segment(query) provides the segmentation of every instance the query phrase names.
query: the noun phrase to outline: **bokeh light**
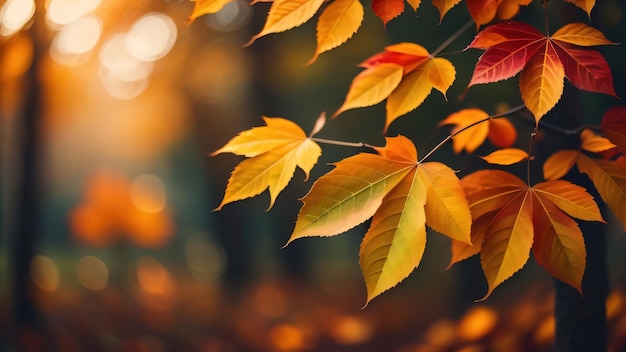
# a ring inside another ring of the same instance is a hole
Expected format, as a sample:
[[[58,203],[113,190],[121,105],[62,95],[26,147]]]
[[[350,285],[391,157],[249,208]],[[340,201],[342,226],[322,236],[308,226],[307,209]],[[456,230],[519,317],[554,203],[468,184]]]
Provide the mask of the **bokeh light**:
[[[174,21],[169,17],[163,14],[155,13],[149,13],[140,18],[133,24],[125,38],[126,49],[130,55],[139,60],[148,62],[158,60],[167,54],[173,46],[177,37],[177,30]]]
[[[156,260],[150,257],[143,257],[138,260],[136,276],[137,274],[137,280],[141,288],[147,292],[156,295],[166,295],[171,292],[173,285],[170,275],[164,267]]]
[[[17,32],[25,26],[32,17],[35,11],[35,2],[32,0],[7,0],[0,10],[0,35],[5,36],[9,36]]]
[[[145,174],[137,177],[131,185],[130,192],[131,203],[139,210],[148,213],[158,213],[164,210],[166,205],[166,191],[165,186],[161,180],[157,176]]]
[[[72,65],[82,63],[88,58],[88,53],[95,47],[99,40],[102,32],[102,25],[100,20],[96,17],[88,16],[82,18],[63,27],[55,36],[50,49],[52,57],[55,61],[63,64]]]
[[[59,272],[54,262],[49,257],[42,255],[37,255],[32,258],[30,269],[31,278],[35,285],[42,291],[51,292],[55,291],[58,287],[60,279]]]
[[[249,22],[252,16],[251,6],[247,2],[239,0],[228,2],[219,12],[206,16],[206,21],[210,28],[216,31],[223,32],[231,32],[240,29]]]
[[[468,341],[472,341],[480,339],[487,335],[494,329],[498,322],[498,313],[493,308],[485,306],[476,306],[468,311],[460,321],[458,327],[458,336],[462,339]]]
[[[107,285],[109,277],[109,272],[105,263],[99,258],[92,256],[84,256],[79,259],[76,268],[77,278],[82,285],[89,290],[96,291],[104,289]]]
[[[100,5],[100,0],[50,0],[47,9],[46,16],[48,21],[53,27],[65,25],[75,22],[86,14],[96,9]]]
[[[217,279],[222,275],[226,268],[226,256],[222,248],[214,243],[204,239],[200,236],[192,236],[187,243],[185,253],[185,258],[191,274],[198,280],[203,281],[213,281]]]

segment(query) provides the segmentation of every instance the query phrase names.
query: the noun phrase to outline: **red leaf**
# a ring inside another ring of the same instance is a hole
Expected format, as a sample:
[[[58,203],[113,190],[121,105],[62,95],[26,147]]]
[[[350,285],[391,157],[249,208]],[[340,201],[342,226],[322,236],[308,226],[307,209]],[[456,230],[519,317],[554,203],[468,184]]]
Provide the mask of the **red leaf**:
[[[469,86],[476,84],[491,83],[507,79],[513,77],[523,69],[534,54],[545,44],[541,42],[526,40],[528,41],[517,40],[515,41],[505,41],[488,49],[480,58],[476,66],[471,80]]]
[[[374,13],[377,16],[383,21],[384,27],[392,19],[400,15],[404,10],[404,0],[373,0],[371,5]]]
[[[601,127],[604,134],[611,142],[617,145],[622,152],[626,152],[626,106],[614,106],[607,111],[603,116],[601,124]]]

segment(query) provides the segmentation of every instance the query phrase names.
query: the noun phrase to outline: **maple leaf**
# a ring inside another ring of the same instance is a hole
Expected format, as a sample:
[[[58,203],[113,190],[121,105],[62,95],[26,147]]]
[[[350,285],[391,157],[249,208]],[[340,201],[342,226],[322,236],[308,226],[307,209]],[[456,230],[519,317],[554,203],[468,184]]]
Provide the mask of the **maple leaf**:
[[[317,24],[317,47],[313,57],[305,65],[309,65],[316,61],[319,55],[324,52],[328,51],[344,43],[355,34],[362,22],[364,15],[364,10],[362,4],[357,0],[335,0],[327,6],[321,14]]]
[[[226,4],[231,2],[233,0],[192,0],[194,3],[194,8],[192,13],[186,21],[186,24],[191,24],[194,20],[203,15],[207,14],[211,14],[219,12]]]
[[[501,170],[482,170],[466,176],[461,179],[471,209],[472,217],[476,223],[473,229],[483,232],[478,234],[472,233],[472,244],[480,247],[481,264],[488,283],[488,291],[483,299],[487,298],[497,286],[510,277],[524,266],[532,250],[536,259],[550,274],[580,291],[586,262],[586,253],[582,233],[573,218],[590,221],[603,221],[598,207],[593,198],[584,188],[562,180],[546,181],[530,187],[515,175]],[[453,248],[453,263],[477,252],[456,244]]]
[[[450,133],[454,134],[464,128],[468,129],[453,136],[453,150],[457,154],[464,150],[468,153],[473,153],[488,138],[493,145],[502,148],[508,148],[514,143],[517,135],[515,128],[508,119],[504,118],[491,119],[486,123],[479,122],[486,119],[490,116],[481,109],[473,108],[467,108],[452,114],[438,124],[441,126],[450,124],[455,126]],[[474,123],[474,126],[467,128]]]
[[[375,54],[359,65],[367,69],[355,77],[344,102],[332,117],[335,117],[349,109],[374,105],[379,103],[387,98],[385,132],[393,121],[399,117],[413,110],[422,104],[433,88],[439,91],[445,96],[447,90],[453,83],[456,73],[454,66],[447,59],[431,57],[427,50],[418,44],[404,42],[386,47],[384,52]]]
[[[284,118],[272,117],[262,117],[267,126],[257,127],[240,133],[221,148],[211,154],[212,156],[227,152],[245,156],[248,158],[235,167],[228,182],[223,200],[216,210],[220,210],[225,204],[235,201],[255,196],[269,188],[271,209],[277,196],[286,186],[294,174],[296,167],[300,167],[308,179],[309,173],[321,154],[321,148],[305,134],[298,125]]]
[[[613,80],[608,64],[601,54],[595,51],[579,48],[590,46],[612,44],[600,31],[583,23],[574,23],[563,26],[551,36],[547,37],[530,25],[519,22],[505,22],[490,26],[479,33],[468,47],[486,50],[476,64],[469,86],[500,81],[513,77],[521,71],[520,88],[525,105],[534,114],[536,123],[550,110],[556,105],[562,95],[563,83],[565,77],[579,89],[606,94],[617,97],[613,85]]]
[[[361,153],[337,162],[334,169],[318,179],[303,199],[304,204],[298,216],[294,230],[288,242],[304,237],[315,236],[333,236],[346,231],[372,218],[372,222],[361,244],[360,261],[368,292],[368,301],[405,279],[420,263],[425,246],[426,226],[456,240],[469,243],[470,239],[471,218],[467,201],[460,183],[454,171],[442,163],[434,162],[418,163],[417,152],[412,142],[406,136],[386,137],[386,147],[375,148],[378,154]]]
[[[601,124],[601,129],[605,136],[621,150],[621,152],[626,153],[626,107],[622,106],[616,106],[609,109],[603,116]]]

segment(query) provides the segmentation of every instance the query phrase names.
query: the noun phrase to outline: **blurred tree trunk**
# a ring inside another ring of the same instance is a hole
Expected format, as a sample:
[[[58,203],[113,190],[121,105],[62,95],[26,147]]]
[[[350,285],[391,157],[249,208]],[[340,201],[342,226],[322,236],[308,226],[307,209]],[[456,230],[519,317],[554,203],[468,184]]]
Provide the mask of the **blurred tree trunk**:
[[[37,237],[40,215],[40,154],[40,125],[42,108],[42,90],[38,75],[39,62],[43,49],[39,41],[38,24],[44,17],[40,15],[42,7],[37,8],[35,21],[29,31],[33,42],[34,50],[32,63],[24,78],[26,83],[22,109],[17,124],[18,146],[17,171],[18,188],[16,204],[15,230],[11,238],[11,250],[9,254],[12,259],[11,274],[13,284],[12,301],[12,336],[15,346],[19,351],[26,350],[44,342],[37,338],[43,338],[39,314],[34,305],[34,288],[30,273],[31,261],[36,252]]]

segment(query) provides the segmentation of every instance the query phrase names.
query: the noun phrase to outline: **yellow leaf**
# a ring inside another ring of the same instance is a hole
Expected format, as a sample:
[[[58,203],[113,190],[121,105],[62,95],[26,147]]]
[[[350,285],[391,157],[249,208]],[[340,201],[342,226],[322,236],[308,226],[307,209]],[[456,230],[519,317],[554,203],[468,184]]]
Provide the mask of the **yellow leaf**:
[[[437,89],[445,96],[447,89],[451,86],[454,81],[456,72],[454,67],[448,60],[441,58],[433,58],[426,61],[405,76],[395,90],[388,97],[386,108],[387,112],[386,117],[385,131],[394,120],[403,115],[413,110],[422,104],[433,88]]]
[[[203,15],[216,13],[222,9],[226,4],[233,0],[194,0],[194,8],[189,18],[187,19],[186,24],[191,24],[194,20]]]
[[[604,222],[597,204],[589,193],[583,187],[576,185],[564,180],[554,180],[537,184],[532,188],[535,194],[542,199],[546,199],[570,216],[583,220]]]
[[[605,45],[616,44],[607,39],[604,34],[600,31],[583,23],[570,23],[558,29],[551,37],[553,39],[572,44],[580,46],[588,46]]]
[[[354,78],[344,102],[338,110],[334,113],[333,117],[336,117],[343,112],[350,109],[371,106],[379,103],[389,96],[402,80],[403,66],[390,63],[385,63],[366,69]]]
[[[489,125],[486,123],[479,123],[477,122],[487,119],[489,115],[482,110],[475,108],[467,108],[459,111],[450,115],[439,124],[440,126],[450,124],[456,125],[451,132],[454,133],[473,124],[478,123],[453,137],[453,151],[458,154],[464,149],[468,153],[473,153],[479,146],[483,144],[488,135],[489,129]]]
[[[582,131],[580,138],[582,142],[581,148],[590,152],[597,153],[609,150],[616,147],[616,145],[610,142],[607,138],[599,136],[589,129],[586,129]]]
[[[590,18],[590,16],[591,12],[595,4],[596,0],[564,0],[567,2],[571,3],[585,11]]]
[[[270,209],[278,195],[286,186],[292,177],[296,167],[300,167],[308,178],[309,173],[321,154],[321,148],[306,136],[299,126],[287,119],[263,117],[268,126],[258,127],[241,133],[232,139],[223,147],[212,154],[214,155],[225,152],[229,152],[250,157],[236,166],[228,182],[223,200],[216,210],[220,210],[225,204],[255,196],[269,188],[270,196]]]
[[[314,55],[305,65],[309,65],[316,61],[319,55],[324,52],[328,51],[346,42],[359,28],[362,22],[364,14],[364,10],[362,4],[357,0],[335,0],[327,6],[321,14],[317,24],[317,47]]]
[[[507,148],[503,149],[500,149],[493,152],[488,155],[481,158],[491,164],[506,165],[510,165],[519,162],[528,158],[527,152],[517,148]]]
[[[580,172],[587,174],[591,180],[603,200],[621,221],[624,226],[624,231],[626,231],[626,167],[619,163],[604,160],[592,159],[581,153],[577,160],[577,165]]]
[[[295,228],[288,243],[298,238],[313,236],[332,236],[346,231],[360,224],[373,216],[387,193],[410,172],[414,166],[406,163],[400,163],[370,153],[362,153],[343,160],[335,164],[336,168],[317,180],[307,195],[302,199],[304,204],[298,215]]]
[[[550,110],[554,107],[561,97],[563,90],[564,76],[565,78],[564,68],[551,43],[547,43],[542,52],[541,50],[530,59],[524,68],[520,77],[520,87],[522,98],[527,108],[533,113],[536,123]]]
[[[301,142],[307,137],[302,129],[296,123],[283,118],[262,116],[266,126],[256,127],[240,133],[221,148],[211,154],[211,156],[227,152],[248,157],[253,157],[294,142]]]
[[[360,252],[360,264],[367,288],[367,303],[383,292],[393,287],[408,276],[420,263],[426,245],[426,229],[425,224],[426,218],[424,207],[426,200],[426,187],[421,183],[414,168],[383,200],[379,209],[373,217],[372,222],[362,242]]]
[[[257,39],[268,34],[283,32],[301,25],[314,16],[325,0],[274,0],[271,6],[264,26],[262,30],[251,38],[244,46],[249,46]]]
[[[432,2],[435,7],[439,10],[440,18],[440,23],[441,23],[444,17],[451,8],[458,4],[461,0],[433,0]]]
[[[472,221],[468,202],[465,196],[464,190],[459,180],[454,171],[442,163],[434,162],[428,162],[419,164],[418,174],[422,187],[427,187],[426,218],[426,224],[436,231],[456,240],[468,243],[471,243],[470,234]]]
[[[533,245],[533,252],[535,260],[548,271],[551,275],[577,289],[582,294],[582,280],[586,265],[586,249],[582,233],[576,222],[561,211],[554,204],[535,193],[534,203],[535,209],[533,220],[535,231],[535,239]]]
[[[566,175],[576,162],[576,161],[580,152],[571,150],[562,150],[555,153],[549,157],[546,161],[543,166],[543,172],[545,180],[553,180],[561,178]]]
[[[488,285],[488,291],[483,300],[487,298],[497,286],[521,269],[526,263],[529,257],[533,241],[532,206],[532,201],[529,192],[525,192],[511,199],[497,214],[491,221],[492,225],[487,230],[481,249],[481,263]]]

